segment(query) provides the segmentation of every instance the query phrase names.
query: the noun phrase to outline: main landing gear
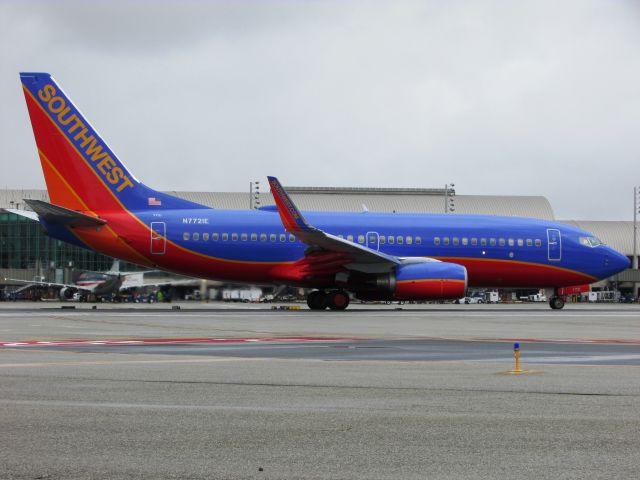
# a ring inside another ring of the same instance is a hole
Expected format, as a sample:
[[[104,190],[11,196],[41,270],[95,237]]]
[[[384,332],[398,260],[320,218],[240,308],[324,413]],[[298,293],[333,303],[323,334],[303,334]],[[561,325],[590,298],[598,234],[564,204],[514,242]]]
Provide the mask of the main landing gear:
[[[349,297],[348,293],[342,290],[338,290],[327,292],[317,290],[310,293],[307,298],[307,303],[310,309],[315,310],[323,310],[327,308],[334,310],[345,310],[349,304]]]
[[[565,306],[565,302],[563,298],[559,296],[554,296],[550,298],[549,303],[550,307],[553,309],[561,309]]]

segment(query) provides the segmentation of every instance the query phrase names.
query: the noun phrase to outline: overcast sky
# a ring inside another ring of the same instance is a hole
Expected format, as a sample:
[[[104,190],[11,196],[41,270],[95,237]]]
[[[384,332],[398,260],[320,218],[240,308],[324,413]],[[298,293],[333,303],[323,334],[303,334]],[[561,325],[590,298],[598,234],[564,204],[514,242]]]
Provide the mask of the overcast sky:
[[[104,2],[0,1],[0,188],[45,188],[18,76],[18,71],[49,71],[136,177],[153,188],[171,190],[246,191],[249,181],[276,175],[287,186],[438,187],[453,181],[459,194],[545,195],[560,219],[632,220],[634,185],[640,185],[640,1],[352,1]]]

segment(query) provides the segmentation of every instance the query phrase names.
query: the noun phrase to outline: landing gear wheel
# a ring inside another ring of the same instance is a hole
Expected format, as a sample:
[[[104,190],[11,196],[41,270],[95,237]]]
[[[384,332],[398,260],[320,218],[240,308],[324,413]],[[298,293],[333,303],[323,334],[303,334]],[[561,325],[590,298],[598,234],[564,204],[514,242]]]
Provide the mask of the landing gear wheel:
[[[350,299],[348,294],[345,291],[340,290],[334,291],[328,294],[328,307],[332,310],[344,310],[348,307]]]
[[[307,304],[311,310],[324,310],[327,306],[328,300],[327,296],[324,292],[316,290],[310,293],[307,298]]]
[[[561,309],[564,307],[565,303],[564,299],[561,297],[552,297],[549,302],[551,308],[554,309]]]

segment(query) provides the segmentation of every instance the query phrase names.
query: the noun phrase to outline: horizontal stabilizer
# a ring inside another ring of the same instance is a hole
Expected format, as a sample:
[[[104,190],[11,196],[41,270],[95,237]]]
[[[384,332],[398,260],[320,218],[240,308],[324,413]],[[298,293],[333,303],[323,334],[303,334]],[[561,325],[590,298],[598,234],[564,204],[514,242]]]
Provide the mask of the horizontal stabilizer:
[[[72,227],[84,227],[101,226],[107,223],[105,220],[46,202],[39,200],[23,199],[37,214],[39,218],[51,224],[62,225]]]

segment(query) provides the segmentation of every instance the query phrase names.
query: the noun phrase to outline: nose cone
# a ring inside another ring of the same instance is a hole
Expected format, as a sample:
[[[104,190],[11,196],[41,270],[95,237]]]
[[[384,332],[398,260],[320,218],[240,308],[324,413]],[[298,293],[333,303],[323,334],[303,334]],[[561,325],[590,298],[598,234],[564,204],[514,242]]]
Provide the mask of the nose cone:
[[[630,260],[626,256],[615,250],[611,248],[607,247],[607,249],[604,258],[604,264],[605,276],[608,277],[616,274],[623,270],[630,268],[631,264]]]

